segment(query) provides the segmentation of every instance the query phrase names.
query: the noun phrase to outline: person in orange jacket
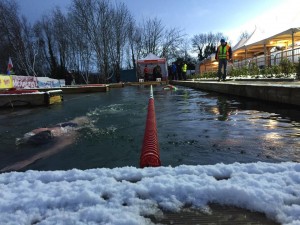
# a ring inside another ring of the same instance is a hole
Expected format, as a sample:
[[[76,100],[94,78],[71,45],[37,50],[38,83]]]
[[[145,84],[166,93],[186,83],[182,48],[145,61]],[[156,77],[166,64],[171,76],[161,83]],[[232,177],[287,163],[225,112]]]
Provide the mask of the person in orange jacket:
[[[221,78],[224,82],[226,80],[227,70],[227,61],[230,60],[231,62],[232,58],[232,50],[230,46],[224,41],[226,40],[222,38],[220,41],[221,42],[221,46],[220,44],[217,49],[215,58],[217,59],[219,63],[218,68],[218,81],[221,81]],[[222,66],[224,71],[222,75]]]

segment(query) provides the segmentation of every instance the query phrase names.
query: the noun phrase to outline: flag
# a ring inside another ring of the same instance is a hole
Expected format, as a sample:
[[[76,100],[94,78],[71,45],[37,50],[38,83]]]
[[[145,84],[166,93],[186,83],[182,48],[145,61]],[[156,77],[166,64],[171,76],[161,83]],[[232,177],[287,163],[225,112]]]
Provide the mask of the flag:
[[[10,56],[9,59],[7,69],[7,73],[9,76],[13,67],[13,64]]]

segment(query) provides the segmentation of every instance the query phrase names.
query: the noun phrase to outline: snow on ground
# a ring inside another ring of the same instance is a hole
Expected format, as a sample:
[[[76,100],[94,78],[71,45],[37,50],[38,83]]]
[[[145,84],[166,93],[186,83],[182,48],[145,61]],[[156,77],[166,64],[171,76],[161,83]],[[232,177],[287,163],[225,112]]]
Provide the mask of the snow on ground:
[[[162,215],[160,209],[177,211],[187,203],[199,208],[204,208],[209,203],[225,204],[265,213],[270,218],[284,224],[300,225],[300,163],[284,163],[276,164],[259,162],[246,164],[235,163],[229,165],[221,164],[201,166],[188,166],[148,168],[140,169],[132,167],[127,167],[111,169],[101,169],[81,170],[75,169],[67,171],[39,171],[13,172],[0,174],[0,224],[40,224],[44,225],[53,224],[98,224],[131,225],[151,224],[151,220],[143,216],[152,215]]]

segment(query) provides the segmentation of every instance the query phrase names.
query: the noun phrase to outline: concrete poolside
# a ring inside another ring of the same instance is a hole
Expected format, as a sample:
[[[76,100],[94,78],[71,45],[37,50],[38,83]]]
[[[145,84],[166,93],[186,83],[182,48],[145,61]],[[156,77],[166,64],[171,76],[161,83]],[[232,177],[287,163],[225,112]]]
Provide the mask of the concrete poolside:
[[[170,84],[184,86],[207,91],[212,91],[225,94],[233,95],[261,100],[272,102],[287,104],[295,105],[300,106],[300,80],[284,79],[250,79],[230,80],[223,81],[219,82],[216,80],[200,80],[174,81],[170,81]]]

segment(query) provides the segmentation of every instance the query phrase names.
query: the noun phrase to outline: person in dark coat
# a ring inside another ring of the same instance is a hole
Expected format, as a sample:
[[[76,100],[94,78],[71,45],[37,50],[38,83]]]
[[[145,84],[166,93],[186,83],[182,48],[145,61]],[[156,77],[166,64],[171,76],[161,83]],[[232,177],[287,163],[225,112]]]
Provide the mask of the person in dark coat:
[[[65,76],[65,85],[71,85],[73,80],[73,76],[71,72],[69,71],[68,71]]]
[[[177,69],[176,65],[173,61],[171,69],[172,73],[172,79],[174,80],[178,80]]]
[[[182,76],[181,65],[179,63],[176,65],[178,78],[180,80],[182,80]]]

